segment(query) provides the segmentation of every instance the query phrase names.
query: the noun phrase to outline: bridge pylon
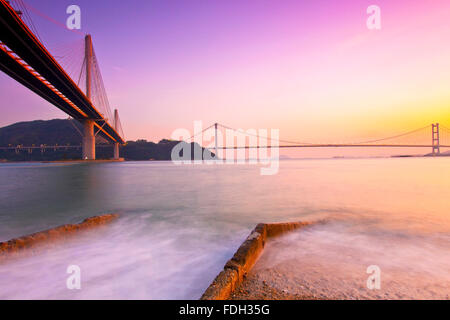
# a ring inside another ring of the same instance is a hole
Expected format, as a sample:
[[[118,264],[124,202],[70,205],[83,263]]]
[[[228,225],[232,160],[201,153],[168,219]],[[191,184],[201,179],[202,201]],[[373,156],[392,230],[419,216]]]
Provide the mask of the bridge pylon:
[[[115,160],[119,160],[120,159],[119,148],[119,144],[120,143],[116,142],[114,144],[114,158]],[[114,111],[114,128],[117,132],[119,125],[118,126],[119,121],[118,111],[116,108]]]
[[[432,154],[435,155],[439,155],[440,153],[440,140],[439,123],[435,123],[437,124],[432,124]]]
[[[85,160],[95,160],[96,156],[95,147],[94,123],[94,120],[93,120],[88,119],[83,121],[83,131],[82,152],[82,159]]]
[[[83,160],[95,160],[96,157],[95,150],[94,120],[89,119],[85,119],[83,122],[83,128],[82,157]],[[86,95],[89,100],[91,100],[91,83],[92,77],[91,72],[92,68],[93,60],[92,40],[90,35],[85,35],[85,47],[86,87]]]
[[[217,161],[218,157],[218,123],[216,123],[214,124],[215,132],[215,158]]]

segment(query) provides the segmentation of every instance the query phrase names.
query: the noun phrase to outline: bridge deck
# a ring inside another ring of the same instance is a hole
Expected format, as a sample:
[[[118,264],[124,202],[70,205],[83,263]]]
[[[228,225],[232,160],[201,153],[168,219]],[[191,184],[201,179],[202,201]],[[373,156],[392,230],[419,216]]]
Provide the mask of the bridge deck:
[[[77,120],[93,119],[101,135],[109,141],[122,143],[126,143],[121,136],[96,108],[42,44],[34,35],[15,12],[4,0],[0,0],[0,41],[4,45],[0,45],[0,69],[19,82]]]

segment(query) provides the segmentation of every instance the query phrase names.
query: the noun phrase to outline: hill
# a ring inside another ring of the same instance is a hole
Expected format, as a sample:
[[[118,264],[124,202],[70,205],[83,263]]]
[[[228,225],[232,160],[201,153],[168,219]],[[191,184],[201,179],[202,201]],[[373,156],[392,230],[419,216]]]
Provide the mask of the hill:
[[[61,119],[56,119],[47,121],[41,120],[17,123],[4,127],[0,128],[0,147],[23,145],[24,146],[38,146],[42,144],[51,145],[60,145],[81,146],[82,138],[80,133],[82,128],[80,124],[76,121],[65,120]],[[181,141],[176,141],[163,139],[157,143],[151,142],[145,140],[127,141],[126,145],[120,147],[120,156],[128,160],[171,160],[171,154],[173,147]],[[13,150],[0,150],[0,160],[7,161],[35,161],[76,160],[81,159],[81,147],[77,149],[68,148],[67,150],[47,150],[43,153],[35,149],[31,154],[26,150],[22,150],[17,153]],[[104,143],[105,141],[97,136],[97,144],[96,151],[97,159],[109,159],[113,157],[113,150],[112,145]],[[192,160],[194,156],[194,149],[202,148],[202,153],[206,150],[197,144],[191,143],[191,148]],[[214,153],[206,152],[207,157],[214,157]]]
[[[14,146],[22,144],[27,146],[44,144],[51,145],[64,145],[68,144],[73,145],[79,145],[81,142],[81,136],[74,126],[75,126],[81,130],[81,125],[76,121],[57,119],[45,121],[41,120],[17,123],[4,127],[0,128],[0,146],[6,146],[10,145]]]

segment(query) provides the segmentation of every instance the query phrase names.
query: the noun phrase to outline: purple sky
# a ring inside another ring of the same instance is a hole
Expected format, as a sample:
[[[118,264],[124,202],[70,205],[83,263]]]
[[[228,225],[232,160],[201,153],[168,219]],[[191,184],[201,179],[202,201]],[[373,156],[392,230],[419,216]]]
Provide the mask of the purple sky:
[[[217,121],[234,127],[249,128],[278,128],[282,138],[321,142],[332,137],[341,141],[379,137],[409,130],[437,121],[450,126],[449,95],[450,75],[450,62],[449,27],[450,2],[442,0],[428,2],[423,0],[335,1],[191,1],[152,1],[24,0],[30,5],[61,24],[67,20],[66,8],[72,4],[80,5],[82,13],[82,33],[91,33],[111,105],[118,108],[126,138],[157,140],[170,136],[173,130],[181,127],[192,129],[193,120],[202,120],[206,126]],[[0,127],[19,121],[67,117],[63,113],[4,75],[0,74],[1,109],[6,109],[0,121]],[[80,41],[84,35],[66,30],[29,9],[43,42],[52,53],[59,47]],[[371,31],[366,28],[367,6],[378,3],[382,10],[382,31]]]

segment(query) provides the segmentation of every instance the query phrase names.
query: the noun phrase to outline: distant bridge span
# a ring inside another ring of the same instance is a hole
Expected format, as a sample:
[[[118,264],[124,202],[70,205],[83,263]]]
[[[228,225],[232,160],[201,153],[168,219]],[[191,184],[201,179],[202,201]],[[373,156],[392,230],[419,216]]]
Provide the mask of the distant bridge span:
[[[433,155],[440,155],[440,148],[450,148],[449,140],[450,136],[450,129],[443,127],[436,123],[414,130],[393,136],[379,139],[352,143],[312,143],[289,141],[260,136],[256,134],[233,128],[218,123],[217,122],[191,137],[191,141],[197,136],[204,133],[208,130],[215,129],[214,138],[215,142],[213,147],[208,147],[211,151],[214,150],[217,155],[218,150],[254,149],[273,148],[431,148]],[[218,127],[226,130],[230,130],[237,134],[245,136],[253,136],[256,140],[257,145],[234,145],[234,142],[230,145],[221,146],[218,140]],[[431,140],[431,144],[421,143],[403,143],[405,142],[392,143],[393,140],[406,137],[418,133],[425,134]],[[441,143],[442,139],[441,128],[446,135],[446,143]],[[271,140],[271,145],[266,143]],[[260,139],[262,139],[263,144],[260,143]]]
[[[218,146],[217,149],[243,149],[276,148],[324,148],[359,147],[366,148],[364,147],[393,148],[433,148],[433,145],[417,144],[418,145],[410,144],[380,144],[376,145],[364,144],[304,144],[300,145],[294,145],[264,146]],[[450,145],[440,145],[441,148],[450,148]]]

